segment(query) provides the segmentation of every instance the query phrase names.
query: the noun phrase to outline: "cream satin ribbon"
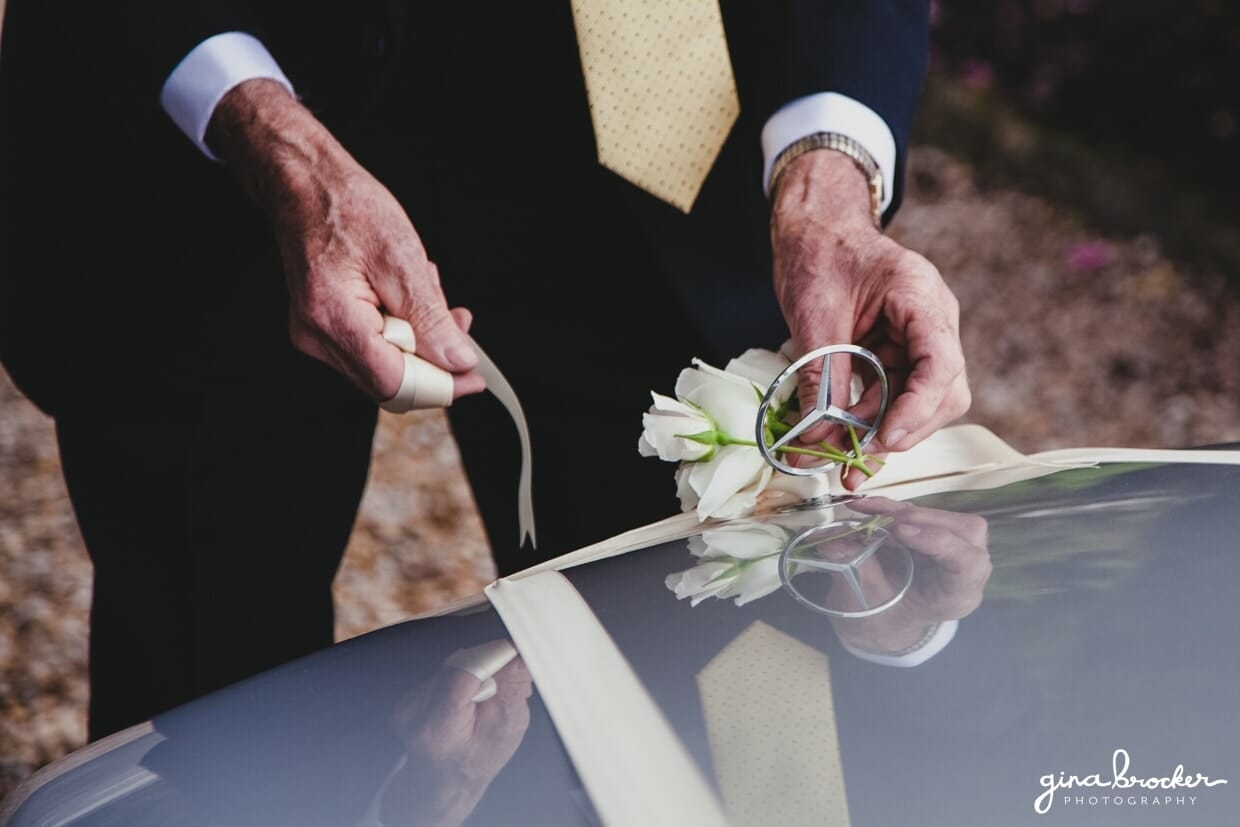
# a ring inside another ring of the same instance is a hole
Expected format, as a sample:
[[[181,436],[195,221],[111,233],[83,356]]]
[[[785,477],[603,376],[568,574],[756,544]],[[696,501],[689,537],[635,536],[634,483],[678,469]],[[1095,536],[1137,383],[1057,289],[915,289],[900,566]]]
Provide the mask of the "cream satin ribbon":
[[[445,408],[451,405],[453,398],[452,375],[446,371],[416,356],[416,339],[413,329],[406,320],[385,316],[383,338],[403,351],[404,371],[396,396],[380,404],[383,409],[396,414],[414,410]],[[527,536],[532,547],[536,547],[535,524],[532,497],[532,451],[528,425],[517,394],[499,368],[477,343],[469,338],[480,360],[475,371],[485,379],[488,389],[507,411],[517,429],[521,445],[522,462],[518,490],[519,544],[523,545]]]

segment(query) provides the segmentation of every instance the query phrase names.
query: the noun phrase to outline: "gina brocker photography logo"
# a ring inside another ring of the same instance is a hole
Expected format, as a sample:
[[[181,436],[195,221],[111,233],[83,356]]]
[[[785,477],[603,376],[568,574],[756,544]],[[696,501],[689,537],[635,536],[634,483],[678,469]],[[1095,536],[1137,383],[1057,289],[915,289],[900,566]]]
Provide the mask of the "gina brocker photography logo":
[[[1229,784],[1225,778],[1212,778],[1200,772],[1187,772],[1183,764],[1177,764],[1169,775],[1144,777],[1129,774],[1130,756],[1126,749],[1117,748],[1112,755],[1111,774],[1094,773],[1081,776],[1063,772],[1044,774],[1039,781],[1043,791],[1034,800],[1034,810],[1041,815],[1048,813],[1057,800],[1066,807],[1080,807],[1151,808],[1195,806],[1202,789]]]

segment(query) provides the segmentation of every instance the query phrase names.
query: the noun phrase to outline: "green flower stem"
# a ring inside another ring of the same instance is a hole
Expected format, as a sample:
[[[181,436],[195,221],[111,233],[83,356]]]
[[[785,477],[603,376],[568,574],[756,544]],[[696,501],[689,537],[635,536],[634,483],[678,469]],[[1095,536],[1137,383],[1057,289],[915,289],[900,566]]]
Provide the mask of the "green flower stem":
[[[850,467],[857,468],[868,477],[874,476],[874,472],[865,466],[865,461],[874,458],[864,454],[854,458],[841,451],[837,448],[826,443],[819,443],[825,450],[821,451],[812,449],[792,446],[782,446],[774,450],[780,453],[787,453],[811,456],[840,463]],[[726,442],[721,440],[720,444],[731,444],[752,447],[757,447],[757,443],[752,441],[734,439],[721,434],[722,437],[726,437]]]
[[[826,442],[818,443],[821,450],[787,445],[774,449],[778,452],[811,456],[843,464],[847,467],[859,469],[866,477],[873,477],[875,472],[870,470],[867,463],[873,461],[883,466],[883,461],[862,451],[859,439],[853,426],[847,425],[855,456],[850,456],[841,449]],[[755,441],[738,439],[720,430],[712,418],[703,411],[711,429],[694,434],[676,434],[678,438],[689,440],[709,447],[709,452],[697,461],[708,461],[714,457],[716,448],[731,445],[750,447],[758,447]],[[768,438],[773,441],[792,428],[776,420],[768,423]]]

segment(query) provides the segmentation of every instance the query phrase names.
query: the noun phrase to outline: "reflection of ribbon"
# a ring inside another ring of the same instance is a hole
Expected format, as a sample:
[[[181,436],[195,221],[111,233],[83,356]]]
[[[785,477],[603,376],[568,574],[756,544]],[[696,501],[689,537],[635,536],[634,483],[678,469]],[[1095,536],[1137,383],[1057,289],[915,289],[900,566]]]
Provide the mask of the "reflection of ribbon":
[[[415,410],[449,407],[453,400],[452,375],[446,371],[416,356],[416,339],[412,328],[406,320],[385,316],[383,338],[403,351],[404,369],[401,384],[395,396],[380,404],[383,409],[397,414]],[[523,545],[528,536],[532,547],[536,547],[535,527],[532,497],[532,451],[528,426],[517,394],[492,359],[470,338],[471,343],[480,359],[474,371],[484,378],[488,389],[507,411],[517,429],[521,445],[522,461],[518,492],[519,544]]]
[[[498,687],[493,676],[516,657],[517,653],[511,642],[506,639],[501,639],[465,649],[457,650],[445,661],[445,665],[468,672],[478,679],[482,684],[477,693],[471,698],[475,702],[486,701],[496,694]]]

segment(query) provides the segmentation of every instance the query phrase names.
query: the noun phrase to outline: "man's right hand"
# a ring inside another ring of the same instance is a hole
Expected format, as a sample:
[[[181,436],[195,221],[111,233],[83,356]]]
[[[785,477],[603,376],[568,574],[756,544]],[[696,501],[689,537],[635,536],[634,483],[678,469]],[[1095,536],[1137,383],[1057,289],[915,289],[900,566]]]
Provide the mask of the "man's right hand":
[[[206,138],[212,150],[236,168],[242,184],[270,216],[277,236],[290,295],[290,338],[296,348],[334,367],[377,402],[394,397],[401,383],[404,365],[400,351],[381,337],[384,313],[408,320],[415,333],[418,355],[454,374],[454,397],[482,391],[485,381],[473,371],[478,359],[466,335],[473,317],[465,308],[448,309],[438,274],[409,218],[391,193],[351,157],[326,128],[279,83],[256,78],[236,86],[216,107]]]

